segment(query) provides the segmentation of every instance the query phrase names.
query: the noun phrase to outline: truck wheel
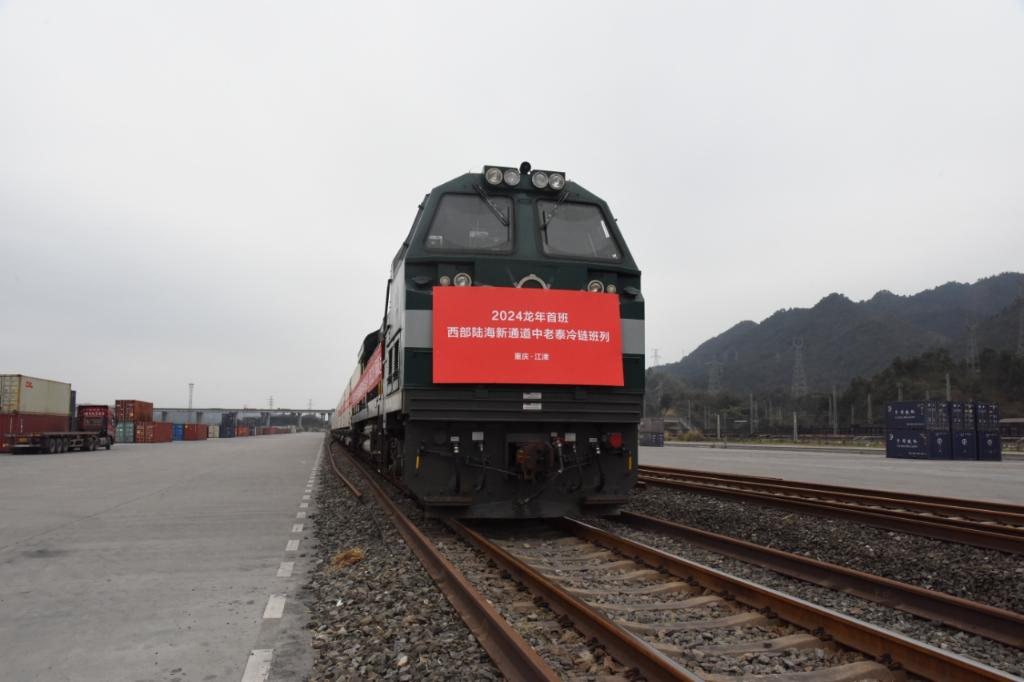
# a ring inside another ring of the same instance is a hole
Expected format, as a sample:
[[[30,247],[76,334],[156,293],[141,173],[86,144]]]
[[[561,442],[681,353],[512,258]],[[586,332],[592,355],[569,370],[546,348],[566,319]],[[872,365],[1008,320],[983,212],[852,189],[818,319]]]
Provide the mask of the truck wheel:
[[[109,451],[111,448],[112,442],[110,438],[106,438],[105,441],[105,449]]]
[[[69,448],[69,443],[67,439],[62,438],[59,442],[60,452],[64,453],[68,452]]]
[[[46,441],[45,451],[49,454],[56,454],[58,451],[58,445],[57,440],[49,437]]]
[[[85,451],[96,451],[96,445],[95,438],[91,437],[88,437],[85,442],[83,449]]]

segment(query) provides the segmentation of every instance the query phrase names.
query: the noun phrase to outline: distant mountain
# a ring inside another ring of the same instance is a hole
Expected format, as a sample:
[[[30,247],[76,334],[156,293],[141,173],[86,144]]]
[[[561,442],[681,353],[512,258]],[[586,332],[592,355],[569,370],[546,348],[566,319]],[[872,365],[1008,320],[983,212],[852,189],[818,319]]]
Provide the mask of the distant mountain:
[[[975,324],[978,352],[985,348],[1008,352],[1016,349],[1024,273],[1005,273],[968,284],[952,282],[906,297],[882,290],[866,301],[855,302],[838,293],[828,295],[811,308],[782,309],[761,322],[743,321],[708,341],[677,362],[657,368],[697,389],[707,388],[710,362],[720,363],[721,390],[734,392],[788,390],[792,382],[796,343],[800,342],[810,391],[825,391],[834,384],[841,388],[857,377],[869,377],[888,367],[896,357],[911,358],[931,349],[945,348],[953,358],[961,359],[967,355],[970,324]]]

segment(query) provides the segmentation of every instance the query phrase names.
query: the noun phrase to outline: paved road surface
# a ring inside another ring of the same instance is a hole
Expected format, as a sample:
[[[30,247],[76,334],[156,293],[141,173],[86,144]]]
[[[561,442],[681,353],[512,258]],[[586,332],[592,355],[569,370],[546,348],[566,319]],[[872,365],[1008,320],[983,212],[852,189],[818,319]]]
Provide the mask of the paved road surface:
[[[750,475],[771,476],[793,480],[975,499],[1024,504],[1024,460],[1017,459],[998,462],[968,461],[933,461],[886,459],[883,455],[783,450],[777,449],[749,450],[667,446],[663,448],[641,447],[640,463]]]
[[[321,443],[319,434],[298,434],[163,444],[124,444],[107,451],[37,456],[0,454],[0,680],[105,680],[204,682],[241,680],[254,650],[273,650],[274,679],[301,679],[311,665],[304,609],[294,597],[306,571],[303,545],[313,540],[309,523],[297,518],[308,484]],[[282,617],[263,619],[271,595],[285,596]],[[282,562],[295,562],[291,577],[277,576],[289,572]],[[288,540],[299,540],[299,550],[287,551]]]

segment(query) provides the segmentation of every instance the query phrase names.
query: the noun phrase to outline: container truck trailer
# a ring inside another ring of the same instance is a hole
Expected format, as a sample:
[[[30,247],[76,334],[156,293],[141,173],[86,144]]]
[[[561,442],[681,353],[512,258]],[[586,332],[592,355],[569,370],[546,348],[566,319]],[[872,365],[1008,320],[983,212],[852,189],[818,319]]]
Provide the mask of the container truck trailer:
[[[73,395],[70,384],[16,374],[18,375],[0,375],[0,451],[54,453],[72,450],[94,450],[100,447],[109,449],[114,441],[114,424],[113,411],[105,405],[84,405],[73,408]],[[77,416],[76,426],[72,426],[72,415]]]

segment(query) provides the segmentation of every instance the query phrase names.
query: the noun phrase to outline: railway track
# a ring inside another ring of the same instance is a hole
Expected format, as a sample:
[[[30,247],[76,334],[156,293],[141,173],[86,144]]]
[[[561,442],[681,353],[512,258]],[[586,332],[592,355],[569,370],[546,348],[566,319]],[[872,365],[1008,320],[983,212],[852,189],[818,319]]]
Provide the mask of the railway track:
[[[645,483],[723,497],[737,498],[808,513],[836,517],[882,528],[1017,554],[1024,554],[1024,507],[1000,503],[899,493],[731,474],[675,469],[666,467],[640,466],[639,479]]]
[[[788,680],[811,682],[837,682],[868,679],[897,680],[910,676],[936,680],[1017,680],[1000,671],[764,587],[685,560],[576,521],[563,518],[539,533],[534,526],[501,524],[474,527],[452,520],[446,523],[459,536],[589,638],[593,638],[619,662],[636,669],[636,674],[647,680]],[[363,471],[366,487],[391,517],[397,528],[500,669],[509,679],[560,679],[556,674],[398,507],[369,472]]]
[[[1024,650],[1024,615],[1014,612],[861,571],[688,526],[665,519],[624,511],[613,520],[632,527],[674,537],[709,550],[785,575],[897,609]]]

